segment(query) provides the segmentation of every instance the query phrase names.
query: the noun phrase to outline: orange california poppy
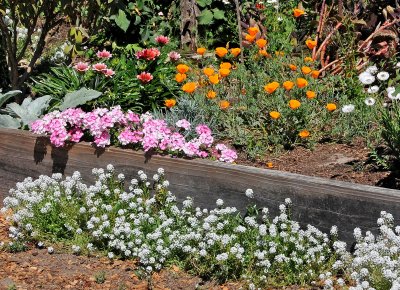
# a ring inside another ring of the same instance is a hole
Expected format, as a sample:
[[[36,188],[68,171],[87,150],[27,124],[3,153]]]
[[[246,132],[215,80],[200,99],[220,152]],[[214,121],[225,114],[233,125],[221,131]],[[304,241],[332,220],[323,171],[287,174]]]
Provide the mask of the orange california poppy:
[[[284,52],[282,51],[275,51],[275,55],[278,56],[284,56]]]
[[[279,112],[275,111],[271,111],[269,114],[271,118],[275,120],[279,118],[280,118],[281,114]]]
[[[214,99],[216,96],[216,92],[212,90],[210,90],[209,92],[208,90],[207,97],[209,99]]]
[[[294,17],[298,18],[299,17],[305,14],[305,11],[297,8],[293,10],[293,13]]]
[[[272,94],[278,87],[279,89],[280,84],[278,82],[274,81],[275,82],[268,83],[268,84],[264,86],[264,90],[270,94]]]
[[[289,68],[293,71],[296,71],[297,70],[297,66],[293,64],[289,64]]]
[[[245,35],[245,40],[249,42],[253,42],[255,40],[256,36],[254,35],[255,36],[248,34]]]
[[[314,70],[311,72],[311,76],[315,79],[317,79],[319,76],[320,72],[316,70]]]
[[[306,46],[310,49],[312,49],[317,46],[317,42],[316,40],[308,39],[307,39],[305,43],[306,43]]]
[[[231,69],[232,67],[231,63],[227,62],[224,62],[220,64],[220,68],[223,69]]]
[[[265,47],[267,43],[267,40],[261,38],[256,41],[257,46],[261,49]]]
[[[303,88],[307,86],[308,84],[307,80],[303,78],[298,78],[296,81],[298,88]]]
[[[313,62],[313,58],[309,57],[305,57],[304,60],[306,62]]]
[[[219,103],[220,108],[224,110],[225,109],[229,108],[230,104],[230,102],[225,100],[221,100]]]
[[[206,48],[202,47],[198,48],[197,49],[197,54],[202,55],[204,55],[206,51]]]
[[[266,164],[267,168],[273,168],[273,163],[271,162],[267,162]]]
[[[215,84],[214,85],[219,83],[219,78],[218,74],[214,74],[210,76],[209,75],[209,80],[211,84]]]
[[[203,72],[206,76],[210,76],[214,74],[214,72],[215,72],[213,68],[211,68],[207,67],[209,68],[205,68],[204,67]]]
[[[175,77],[175,80],[179,83],[183,82],[187,77],[187,75],[185,74],[177,73]]]
[[[187,93],[193,93],[195,91],[196,87],[196,83],[192,82],[189,82],[187,83],[182,86],[182,90]]]
[[[292,100],[289,101],[289,107],[294,110],[298,109],[301,106],[301,102],[297,100],[292,99]]]
[[[307,74],[311,73],[312,69],[311,68],[307,66],[303,66],[301,69],[303,73],[303,74]]]
[[[264,49],[260,49],[258,52],[258,54],[263,56],[266,57],[271,58],[271,55]]]
[[[310,132],[307,130],[304,130],[300,131],[298,135],[302,138],[306,138],[310,136]]]
[[[313,91],[308,90],[306,93],[306,95],[308,99],[312,99],[316,97],[316,93]]]
[[[236,57],[240,54],[241,50],[240,48],[232,48],[231,50],[230,48],[230,53],[235,57]]]
[[[220,77],[225,77],[229,75],[230,73],[230,69],[221,68],[220,70],[219,68],[219,74],[222,76]]]
[[[176,100],[174,99],[168,99],[164,101],[164,105],[168,108],[171,108],[175,106],[176,104]]]
[[[228,50],[224,47],[218,47],[215,49],[215,53],[221,58],[225,56],[228,52]]]
[[[184,74],[189,71],[190,68],[188,68],[190,67],[184,64],[180,64],[176,66],[177,71],[182,74]]]
[[[336,110],[337,107],[336,104],[332,103],[328,103],[326,106],[326,109],[331,112],[332,111]]]
[[[248,30],[248,34],[255,37],[256,35],[259,31],[260,30],[256,27],[249,27]]]
[[[291,81],[286,81],[282,84],[285,89],[286,90],[288,91],[292,89],[294,85],[295,84]]]

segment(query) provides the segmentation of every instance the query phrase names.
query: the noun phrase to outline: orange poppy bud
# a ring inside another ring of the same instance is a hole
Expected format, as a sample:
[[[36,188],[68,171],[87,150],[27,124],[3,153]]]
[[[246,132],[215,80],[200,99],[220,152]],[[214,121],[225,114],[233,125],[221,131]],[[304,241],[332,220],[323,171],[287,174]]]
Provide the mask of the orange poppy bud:
[[[297,66],[293,65],[294,64],[289,64],[289,67],[292,71],[296,71],[297,70]]]
[[[337,107],[336,104],[332,103],[328,103],[326,106],[326,109],[331,112],[332,111],[336,110]]]
[[[216,92],[212,90],[210,90],[209,92],[208,90],[207,97],[209,99],[214,99],[216,96]]]
[[[311,76],[315,79],[317,79],[319,76],[320,72],[316,70],[315,70],[311,72]]]
[[[164,105],[168,108],[171,108],[175,106],[176,104],[176,100],[172,99],[168,99],[164,101]]]
[[[227,62],[224,62],[220,64],[220,68],[223,69],[231,69],[232,67],[231,63]]]
[[[262,56],[270,58],[272,56],[264,49],[262,49],[258,51],[259,55],[263,55]]]
[[[277,82],[272,82],[264,86],[264,90],[269,93],[272,94],[278,87],[279,89],[280,84]]]
[[[277,56],[284,56],[284,52],[282,51],[276,51],[275,54]]]
[[[256,41],[257,46],[261,49],[265,47],[267,43],[267,40],[261,38]]]
[[[184,64],[180,64],[176,66],[177,71],[182,74],[184,74],[189,71],[190,68],[188,68],[190,67]]]
[[[222,47],[218,47],[215,49],[215,53],[221,58],[225,56],[228,52],[228,50],[226,48]]]
[[[273,163],[271,162],[267,162],[269,163],[266,163],[267,168],[273,168]]]
[[[236,57],[240,54],[241,50],[240,48],[232,48],[231,50],[230,48],[230,53],[235,57]]]
[[[310,132],[307,130],[304,130],[300,131],[298,135],[302,138],[306,138],[310,136]]]
[[[196,83],[192,82],[189,82],[187,83],[182,86],[182,90],[187,93],[193,93],[195,91],[196,87]]]
[[[292,99],[292,100],[289,101],[289,107],[294,110],[299,108],[301,105],[300,101]]]
[[[310,71],[312,71],[310,67],[305,66],[304,65],[301,69],[304,74],[308,74],[312,72]]]
[[[305,14],[305,11],[297,8],[293,10],[293,13],[294,17],[298,18],[299,17]]]
[[[316,93],[313,91],[308,91],[307,90],[306,95],[308,99],[312,99],[316,97]]]
[[[279,112],[275,111],[271,111],[269,114],[271,118],[275,120],[279,118],[280,118],[281,114]]]
[[[187,77],[187,75],[185,74],[177,73],[175,77],[175,80],[179,83],[183,82]]]
[[[230,70],[228,69],[223,68],[219,70],[219,75],[220,73],[221,77],[225,77],[229,75],[230,74]]]
[[[214,75],[209,76],[209,80],[211,84],[215,84],[214,85],[219,83],[219,78],[218,74],[214,74]]]
[[[305,43],[306,43],[307,47],[310,49],[312,49],[317,46],[317,42],[316,40],[308,39],[307,39]]]
[[[197,54],[202,55],[204,55],[206,51],[206,48],[202,47],[198,48],[197,49]]]
[[[248,29],[248,33],[250,36],[254,36],[255,37],[256,35],[259,31],[260,30],[256,27],[249,27]]]
[[[224,110],[225,109],[229,108],[230,104],[230,102],[225,100],[221,100],[219,103],[220,108]]]
[[[310,57],[305,57],[304,60],[306,62],[313,62],[313,59]]]
[[[248,34],[246,34],[245,39],[245,40],[249,42],[253,42],[255,40],[256,36],[254,35],[255,36]]]
[[[298,88],[303,88],[307,86],[308,84],[307,80],[303,78],[299,78],[296,80]]]
[[[286,81],[283,83],[283,87],[287,90],[288,90],[288,91],[292,89],[294,85],[294,83],[290,81]]]

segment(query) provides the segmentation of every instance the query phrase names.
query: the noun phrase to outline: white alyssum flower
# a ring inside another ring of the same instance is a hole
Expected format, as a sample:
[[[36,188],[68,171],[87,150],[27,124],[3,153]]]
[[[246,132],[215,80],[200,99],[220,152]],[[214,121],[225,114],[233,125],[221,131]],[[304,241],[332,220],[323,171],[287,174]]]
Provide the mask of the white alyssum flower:
[[[376,100],[374,98],[370,97],[366,99],[364,100],[366,101],[364,101],[367,106],[373,106],[376,102]]]
[[[370,73],[366,71],[362,73],[359,76],[359,78],[360,82],[366,85],[368,85],[372,84],[375,80],[375,76],[374,76]]]
[[[248,189],[245,191],[245,195],[249,198],[254,198],[254,194],[253,190],[249,188],[250,189]]]
[[[349,105],[344,105],[341,110],[342,110],[343,113],[350,113],[354,111],[355,107],[353,104],[347,104]]]
[[[379,80],[383,81],[388,80],[390,75],[389,74],[388,72],[382,71],[383,72],[379,72],[376,76]]]
[[[371,94],[376,93],[379,91],[379,86],[375,85],[370,87],[367,89],[367,92]]]
[[[378,69],[376,65],[372,65],[374,66],[370,66],[366,69],[366,73],[367,72],[370,74],[374,74],[378,72]]]
[[[50,246],[50,247],[47,248],[47,252],[50,254],[53,254],[54,252],[54,248]]]
[[[394,94],[396,90],[396,88],[394,87],[388,87],[387,90],[388,97],[391,99],[396,99],[394,100],[400,99],[400,93],[399,93],[395,95]]]

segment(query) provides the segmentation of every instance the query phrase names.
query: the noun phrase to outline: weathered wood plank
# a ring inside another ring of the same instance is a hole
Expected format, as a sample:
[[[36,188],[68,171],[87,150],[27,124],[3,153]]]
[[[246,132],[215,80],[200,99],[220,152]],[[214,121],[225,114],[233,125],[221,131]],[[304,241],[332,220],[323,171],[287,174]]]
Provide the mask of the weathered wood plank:
[[[1,201],[13,185],[29,176],[37,177],[41,174],[50,174],[54,172],[61,172],[68,175],[77,170],[81,171],[84,181],[92,182],[91,169],[95,167],[104,167],[109,163],[113,164],[118,172],[124,173],[127,178],[136,177],[137,170],[143,170],[151,177],[159,167],[164,168],[171,185],[171,191],[181,199],[189,195],[195,198],[195,204],[204,207],[210,207],[218,198],[222,198],[227,205],[243,210],[250,202],[269,207],[272,214],[276,214],[278,205],[287,197],[291,198],[294,204],[293,211],[294,218],[304,224],[309,223],[325,231],[333,225],[338,225],[343,239],[352,241],[352,230],[358,226],[364,229],[374,230],[381,210],[389,211],[394,215],[396,223],[400,225],[400,191],[336,181],[302,175],[237,165],[231,165],[205,160],[193,160],[177,159],[166,156],[153,156],[146,158],[143,153],[111,147],[97,152],[90,144],[82,143],[66,148],[53,148],[48,142],[47,138],[37,136],[25,131],[0,129],[0,195]],[[252,201],[246,197],[244,193],[247,188],[253,188],[256,197]]]

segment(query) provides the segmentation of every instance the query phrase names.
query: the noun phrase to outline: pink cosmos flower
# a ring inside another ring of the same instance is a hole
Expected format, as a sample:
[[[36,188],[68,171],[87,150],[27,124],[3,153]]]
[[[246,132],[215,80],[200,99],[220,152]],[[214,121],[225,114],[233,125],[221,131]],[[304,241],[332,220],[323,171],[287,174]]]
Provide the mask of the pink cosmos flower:
[[[171,61],[178,61],[181,57],[181,56],[178,52],[172,51],[168,54],[168,58],[169,57]]]
[[[142,72],[141,74],[137,75],[137,79],[138,79],[144,84],[149,83],[153,78],[152,74],[147,72]]]
[[[96,71],[101,72],[107,69],[107,65],[103,63],[96,63],[98,64],[94,64],[92,67],[92,69]]]
[[[114,71],[111,69],[105,69],[102,71],[105,76],[111,78],[112,78],[113,75],[115,75],[115,71]]]
[[[108,59],[112,57],[112,54],[108,51],[104,49],[102,50],[104,51],[98,51],[96,54],[98,58],[101,58]]]
[[[156,58],[160,55],[160,51],[156,48],[150,48],[146,49],[141,50],[143,51],[138,51],[136,54],[136,58],[139,59],[145,59],[150,61],[155,59]]]
[[[90,67],[88,63],[83,62],[79,62],[73,67],[77,72],[82,73],[86,72]]]
[[[169,43],[170,39],[166,36],[160,35],[159,37],[158,35],[155,39],[156,42],[161,45],[165,45]]]

